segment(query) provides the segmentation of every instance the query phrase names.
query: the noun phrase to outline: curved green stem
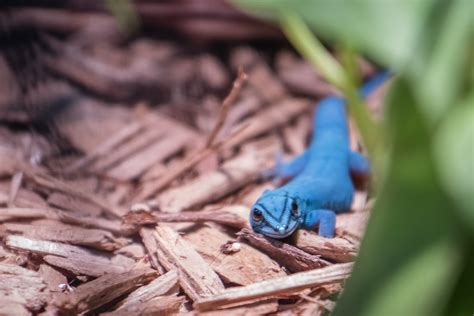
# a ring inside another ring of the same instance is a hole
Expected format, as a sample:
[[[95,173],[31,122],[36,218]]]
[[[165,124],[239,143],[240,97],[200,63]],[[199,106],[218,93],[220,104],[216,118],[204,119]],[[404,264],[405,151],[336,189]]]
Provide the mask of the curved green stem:
[[[357,88],[350,78],[350,76],[338,62],[318,40],[299,16],[293,13],[281,13],[280,18],[281,27],[289,40],[300,53],[320,71],[327,81],[339,88],[344,94],[348,101],[348,111],[355,121],[363,142],[367,149],[371,158],[375,158],[378,146],[378,129],[376,123],[371,117],[367,107],[358,94]]]

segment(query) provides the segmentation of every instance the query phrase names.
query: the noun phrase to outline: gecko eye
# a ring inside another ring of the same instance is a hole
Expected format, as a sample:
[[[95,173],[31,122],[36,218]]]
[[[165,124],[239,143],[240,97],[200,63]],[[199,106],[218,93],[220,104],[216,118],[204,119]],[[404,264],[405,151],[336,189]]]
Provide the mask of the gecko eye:
[[[262,220],[263,219],[263,215],[261,211],[257,209],[254,209],[252,213],[252,217],[254,221],[258,222]]]
[[[296,201],[292,201],[291,206],[291,211],[294,216],[299,216],[299,212],[298,205]]]

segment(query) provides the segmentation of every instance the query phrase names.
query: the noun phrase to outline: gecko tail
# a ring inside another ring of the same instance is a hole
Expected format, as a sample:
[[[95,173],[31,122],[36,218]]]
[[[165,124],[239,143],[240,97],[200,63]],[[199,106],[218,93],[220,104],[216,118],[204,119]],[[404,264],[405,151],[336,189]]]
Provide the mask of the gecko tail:
[[[359,90],[361,97],[365,98],[369,95],[379,87],[386,81],[391,78],[391,73],[388,71],[384,71],[380,73],[379,73],[373,77],[362,86]]]

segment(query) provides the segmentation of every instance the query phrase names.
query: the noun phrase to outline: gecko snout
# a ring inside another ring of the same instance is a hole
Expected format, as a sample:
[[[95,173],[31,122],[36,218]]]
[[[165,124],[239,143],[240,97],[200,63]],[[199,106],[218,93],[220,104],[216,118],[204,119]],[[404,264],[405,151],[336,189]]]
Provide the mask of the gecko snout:
[[[280,227],[274,228],[274,230],[280,232],[278,233],[283,234],[285,231],[285,227],[283,226],[278,226]]]

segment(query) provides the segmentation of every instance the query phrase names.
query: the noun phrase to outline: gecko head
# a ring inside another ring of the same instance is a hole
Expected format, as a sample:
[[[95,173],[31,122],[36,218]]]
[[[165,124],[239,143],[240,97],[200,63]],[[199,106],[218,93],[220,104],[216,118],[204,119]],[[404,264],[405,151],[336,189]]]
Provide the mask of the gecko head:
[[[297,197],[290,196],[285,192],[278,190],[273,191],[266,191],[254,204],[250,213],[250,223],[254,231],[273,238],[284,238],[290,235],[299,227],[303,220],[302,215],[303,205]]]

